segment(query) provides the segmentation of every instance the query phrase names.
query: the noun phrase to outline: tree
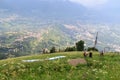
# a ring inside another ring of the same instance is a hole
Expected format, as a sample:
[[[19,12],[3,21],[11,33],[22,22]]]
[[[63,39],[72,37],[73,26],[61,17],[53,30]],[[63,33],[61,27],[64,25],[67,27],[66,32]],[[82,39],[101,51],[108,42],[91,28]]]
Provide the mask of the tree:
[[[55,53],[56,52],[56,48],[54,47],[52,47],[50,51],[50,53]]]
[[[77,51],[83,51],[84,49],[84,42],[85,41],[81,40],[76,43],[76,47]]]

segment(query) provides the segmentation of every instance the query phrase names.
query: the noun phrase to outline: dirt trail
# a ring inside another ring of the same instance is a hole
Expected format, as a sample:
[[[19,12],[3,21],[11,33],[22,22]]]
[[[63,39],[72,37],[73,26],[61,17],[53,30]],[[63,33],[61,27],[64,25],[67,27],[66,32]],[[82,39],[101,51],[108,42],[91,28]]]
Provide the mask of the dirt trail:
[[[86,64],[87,63],[85,59],[81,58],[77,58],[79,59],[73,59],[69,60],[69,64],[74,65],[72,66],[77,66],[79,64]]]

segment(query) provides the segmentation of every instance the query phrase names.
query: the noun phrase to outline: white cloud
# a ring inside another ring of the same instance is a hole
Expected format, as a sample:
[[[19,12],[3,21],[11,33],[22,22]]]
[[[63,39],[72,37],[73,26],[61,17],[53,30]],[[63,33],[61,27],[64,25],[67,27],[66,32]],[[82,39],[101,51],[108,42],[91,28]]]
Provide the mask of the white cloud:
[[[69,0],[69,1],[77,3],[89,8],[98,7],[103,5],[109,1],[107,0]]]

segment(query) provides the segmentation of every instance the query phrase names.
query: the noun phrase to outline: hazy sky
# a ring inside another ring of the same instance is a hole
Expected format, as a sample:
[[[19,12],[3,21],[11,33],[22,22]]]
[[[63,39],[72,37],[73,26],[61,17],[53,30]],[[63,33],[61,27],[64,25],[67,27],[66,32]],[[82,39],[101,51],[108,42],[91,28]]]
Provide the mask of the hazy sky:
[[[62,0],[64,1],[68,1],[79,4],[87,8],[88,8],[92,9],[90,8],[97,10],[103,10],[107,12],[108,12],[108,10],[112,12],[117,13],[119,12],[120,14],[120,9],[119,11],[120,7],[120,0]],[[27,5],[25,4],[30,4],[32,7],[32,5],[36,5],[38,3],[42,3],[38,1],[63,1],[61,0],[0,0],[0,5],[3,5],[3,3],[7,3],[5,5],[6,7],[8,3],[12,5],[10,6],[15,5],[19,4],[19,3],[23,4]]]
[[[84,7],[91,8],[99,7],[104,5],[109,1],[107,0],[69,0],[69,1],[77,3],[83,5]]]
[[[120,12],[119,10],[120,8],[120,0],[68,0],[70,1],[81,5],[87,8],[88,8],[92,9],[90,8],[98,10],[99,9],[105,9],[105,11],[112,10],[113,13],[113,11],[117,12],[115,11]]]
[[[117,5],[120,4],[120,0],[62,0],[64,1],[70,1],[75,3],[80,4],[85,7],[90,8],[98,8],[103,6],[103,7],[109,4],[111,4],[108,6],[115,6],[117,3]],[[32,2],[30,1],[34,2],[45,1],[61,1],[61,0],[19,0],[21,1],[13,0],[0,0],[1,3],[1,1],[6,2],[7,1],[8,2],[12,2],[10,1],[14,2],[12,1],[19,2],[24,2],[25,3],[27,1],[28,2]]]

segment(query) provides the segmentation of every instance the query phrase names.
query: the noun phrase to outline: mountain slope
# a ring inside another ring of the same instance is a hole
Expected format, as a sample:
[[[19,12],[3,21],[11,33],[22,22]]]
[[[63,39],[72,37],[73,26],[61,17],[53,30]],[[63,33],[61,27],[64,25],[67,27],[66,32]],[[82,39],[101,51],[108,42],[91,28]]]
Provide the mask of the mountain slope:
[[[99,32],[97,48],[102,51],[105,47],[110,47],[112,51],[120,51],[119,45],[120,41],[119,34],[120,34],[119,29],[119,23],[113,24],[114,23],[114,19],[110,15],[106,16],[108,14],[109,10],[107,10],[109,7],[103,10],[99,11],[86,8],[86,7],[79,4],[73,3],[68,0],[18,0],[20,1],[12,0],[1,0],[0,3],[0,50],[1,54],[6,54],[8,58],[10,53],[12,55],[18,56],[42,52],[43,48],[47,48],[49,49],[54,46],[58,49],[60,48],[64,48],[68,46],[74,46],[76,42],[80,40],[84,40],[87,45],[86,47],[93,47],[95,38],[97,32]]]
[[[83,14],[83,13],[86,9],[80,5],[77,5],[66,0],[67,1],[63,0],[49,0],[51,1],[47,0],[22,0],[18,1],[14,0],[8,1],[10,0],[6,0],[1,2],[2,6],[1,4],[0,8],[4,9],[8,9],[10,13],[11,12],[16,13],[22,15],[20,14],[27,16],[32,16],[34,15],[47,18],[51,17],[58,18],[62,17],[63,18],[67,18],[71,16],[72,17],[80,15],[78,14]],[[16,4],[13,4],[14,3]]]

